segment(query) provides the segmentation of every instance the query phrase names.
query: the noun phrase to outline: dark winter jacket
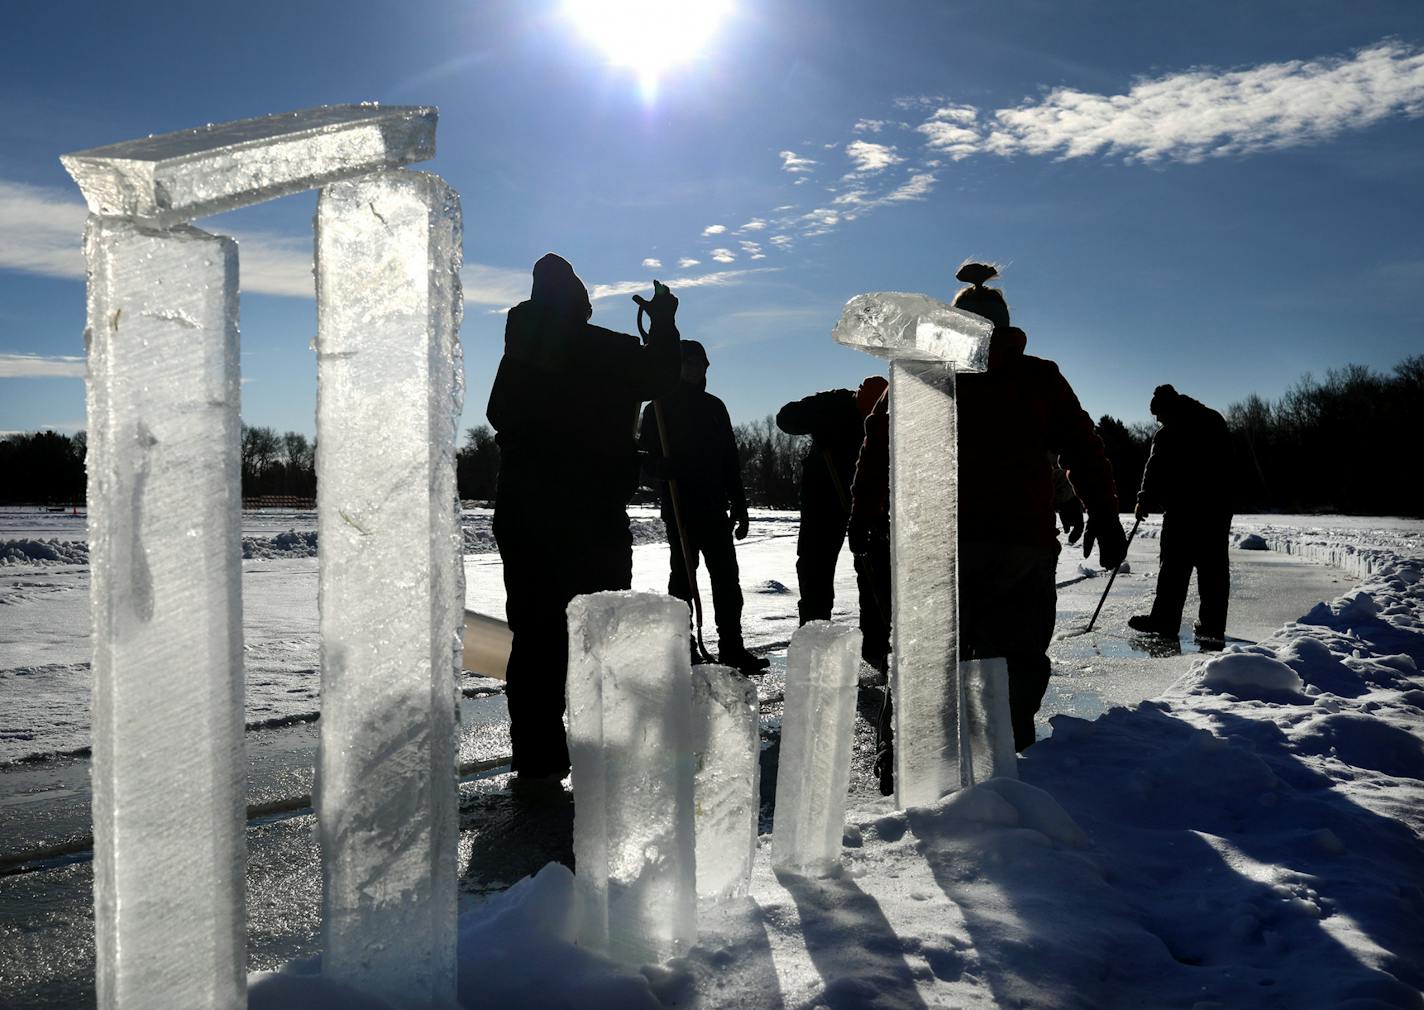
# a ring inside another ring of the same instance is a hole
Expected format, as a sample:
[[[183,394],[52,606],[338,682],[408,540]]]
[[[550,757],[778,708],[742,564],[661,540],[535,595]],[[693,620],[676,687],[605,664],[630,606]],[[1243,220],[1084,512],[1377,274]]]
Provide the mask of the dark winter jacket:
[[[802,461],[800,496],[803,523],[823,520],[835,523],[844,523],[859,450],[864,437],[864,420],[857,405],[856,392],[849,389],[834,389],[817,393],[783,406],[776,416],[777,427],[789,434],[811,436],[811,441]]]
[[[1170,411],[1163,416],[1163,424],[1153,437],[1151,450],[1144,472],[1137,503],[1149,511],[1164,512],[1180,508],[1215,512],[1230,511],[1228,487],[1232,466],[1232,446],[1227,425],[1221,414],[1191,397],[1179,394],[1173,398]]]
[[[486,411],[501,451],[500,504],[510,508],[536,500],[556,500],[563,496],[587,497],[594,504],[626,503],[637,486],[638,464],[635,431],[641,402],[671,391],[677,384],[681,366],[678,331],[673,325],[654,326],[645,345],[637,338],[586,323],[558,324],[540,303],[530,300],[511,308],[506,321],[505,346]]]
[[[959,529],[961,539],[1052,547],[1057,545],[1054,474],[1050,454],[1057,454],[1070,482],[1089,514],[1117,514],[1118,502],[1112,471],[1092,421],[1053,361],[1024,354],[1026,336],[1017,327],[997,327],[992,335],[989,369],[980,373],[962,373],[957,377],[958,429]],[[860,466],[866,469],[865,479],[857,472],[855,509],[870,521],[888,509],[889,435],[888,398],[883,398],[867,420]]]
[[[662,444],[654,404],[648,404],[643,413],[639,433],[639,446],[647,455],[647,471],[662,500],[664,518],[672,519],[672,505],[667,486],[667,478],[676,479],[683,518],[712,515],[725,516],[729,509],[734,519],[746,518],[747,508],[741,474],[740,459],[728,411],[720,399],[695,385],[683,381],[661,401],[668,446]]]

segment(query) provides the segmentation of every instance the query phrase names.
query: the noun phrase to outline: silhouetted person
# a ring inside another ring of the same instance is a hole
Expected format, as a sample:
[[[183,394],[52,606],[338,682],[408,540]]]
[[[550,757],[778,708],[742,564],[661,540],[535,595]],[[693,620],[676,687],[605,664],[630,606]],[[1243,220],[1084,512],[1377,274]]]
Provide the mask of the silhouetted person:
[[[514,768],[523,784],[558,782],[570,769],[563,723],[568,646],[565,607],[576,594],[631,588],[632,553],[626,505],[637,485],[639,465],[633,427],[641,401],[670,392],[678,383],[679,363],[676,298],[662,287],[646,305],[651,323],[647,342],[590,324],[591,304],[586,288],[567,261],[550,252],[534,265],[531,298],[509,310],[504,348],[487,409],[501,452],[493,527],[504,567],[508,620],[513,636],[506,687]]]
[[[770,662],[745,650],[741,627],[743,601],[733,537],[743,539],[749,530],[749,516],[741,476],[739,455],[727,409],[720,399],[706,392],[707,355],[699,341],[681,341],[681,380],[673,391],[659,400],[662,411],[661,431],[655,403],[647,405],[642,416],[638,443],[647,455],[647,469],[659,491],[670,551],[669,594],[691,603],[692,593],[680,533],[685,532],[687,552],[695,576],[699,555],[705,559],[719,639],[718,661],[746,672],[760,672]],[[673,510],[672,485],[678,494],[678,511]]]
[[[1232,446],[1223,415],[1192,398],[1179,393],[1169,384],[1155,388],[1149,408],[1161,425],[1154,436],[1137,501],[1136,514],[1142,520],[1158,510],[1164,514],[1159,544],[1160,562],[1155,598],[1149,614],[1130,617],[1128,624],[1136,630],[1177,639],[1191,574],[1196,569],[1200,604],[1194,634],[1204,646],[1220,648],[1224,642],[1230,584],[1228,544],[1232,515],[1228,482],[1232,467]]]
[[[986,371],[957,375],[959,502],[958,506],[960,659],[1005,657],[1009,676],[1010,709],[1016,749],[1022,751],[1035,741],[1034,720],[1052,672],[1047,652],[1056,619],[1055,573],[1060,546],[1055,518],[1066,497],[1055,490],[1053,455],[1057,456],[1075,495],[1087,507],[1084,556],[1097,544],[1102,567],[1119,565],[1126,550],[1112,470],[1092,421],[1054,362],[1025,354],[1026,334],[1010,324],[1009,309],[1000,291],[983,285],[998,272],[991,266],[970,263],[961,268],[956,278],[972,285],[957,292],[953,305],[994,322]],[[857,472],[855,509],[859,512],[864,498],[864,528],[873,536],[876,508],[888,509],[888,401],[878,405],[867,420],[861,467],[866,469],[865,479]],[[852,528],[863,537],[861,517],[853,515]],[[1071,535],[1071,509],[1064,518]]]
[[[777,427],[792,435],[811,435],[811,442],[803,457],[800,490],[800,523],[797,547],[798,609],[800,623],[831,618],[834,602],[834,575],[850,515],[851,491],[857,457],[864,437],[864,420],[889,383],[881,376],[866,377],[857,390],[837,389],[820,392],[783,406],[776,416]],[[870,590],[857,567],[863,633],[868,610],[871,620],[881,623]],[[886,657],[883,652],[873,656],[863,650],[864,659],[883,670]]]

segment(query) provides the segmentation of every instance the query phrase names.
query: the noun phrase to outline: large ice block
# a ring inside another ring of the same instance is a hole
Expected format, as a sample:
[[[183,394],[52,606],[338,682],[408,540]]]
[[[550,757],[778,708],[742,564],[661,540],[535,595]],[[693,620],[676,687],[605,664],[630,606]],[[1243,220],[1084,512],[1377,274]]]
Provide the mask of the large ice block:
[[[929,804],[962,784],[959,718],[962,685],[958,679],[957,512],[957,420],[954,367],[933,361],[895,359],[890,366],[890,416],[892,517],[892,600],[895,796],[900,808]]]
[[[239,1008],[246,1005],[243,701],[240,581],[240,511],[237,251],[234,241],[185,227],[159,233],[128,223],[90,218],[85,245],[88,264],[88,492],[93,634],[93,828],[97,998],[101,1009],[161,1007]]]
[[[773,865],[776,870],[806,876],[826,876],[839,867],[853,737],[861,636],[860,630],[823,621],[811,621],[794,632],[789,649],[777,779],[773,837]]]
[[[461,214],[457,195],[435,176],[395,170],[330,185],[320,195],[316,218],[318,406],[317,410],[322,708],[317,807],[324,874],[324,974],[402,1006],[426,1006],[455,998],[457,842],[457,684],[463,611],[462,533],[458,520],[454,454],[461,401]]]
[[[695,787],[695,809],[697,892],[700,899],[715,901],[747,894],[757,845],[759,809],[760,710],[756,686],[745,676],[728,667],[704,663],[692,669],[693,750],[696,758]]]
[[[958,309],[921,294],[890,292],[877,292],[857,296],[849,300],[832,334],[836,342],[891,360],[906,358],[932,359],[952,364],[960,371],[981,371],[987,367],[990,336],[994,326],[981,316]]]
[[[961,760],[966,771],[966,785],[998,777],[1017,778],[1017,757],[1014,742],[1010,711],[1008,669],[1003,657],[960,662],[960,682],[963,686],[963,724]]]
[[[384,106],[373,104],[327,106],[166,133],[62,155],[61,160],[82,191],[92,214],[131,217],[164,224],[187,220],[318,187],[332,181],[433,158],[437,110],[418,106]]]
[[[696,940],[696,881],[694,827],[694,768],[687,604],[666,595],[629,592],[604,592],[576,597],[569,605],[568,719],[575,805],[574,848],[579,915],[579,942],[629,965],[658,962],[685,952]]]

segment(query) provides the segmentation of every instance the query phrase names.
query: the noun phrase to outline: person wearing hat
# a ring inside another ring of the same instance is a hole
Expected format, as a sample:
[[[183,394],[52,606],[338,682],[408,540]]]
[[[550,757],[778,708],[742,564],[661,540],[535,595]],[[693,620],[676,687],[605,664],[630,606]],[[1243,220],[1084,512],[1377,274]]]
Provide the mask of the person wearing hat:
[[[1126,550],[1112,468],[1092,420],[1054,361],[1025,354],[1027,335],[1012,324],[1003,292],[984,283],[997,275],[995,266],[971,262],[961,266],[955,278],[969,285],[956,293],[953,305],[993,322],[986,371],[957,374],[959,619],[960,659],[1004,657],[1008,671],[1011,720],[1016,750],[1023,751],[1036,742],[1035,720],[1052,673],[1048,650],[1055,626],[1059,517],[1073,539],[1077,511],[1068,502],[1080,500],[1087,513],[1082,540],[1085,558],[1097,544],[1101,566],[1112,569],[1123,560]],[[888,533],[889,405],[887,393],[870,414],[854,486],[851,543],[873,543]],[[889,752],[877,756],[882,791],[889,789]],[[1065,490],[1055,486],[1055,454],[1070,486]]]
[[[743,600],[733,537],[741,541],[749,531],[749,517],[741,475],[740,458],[728,412],[722,400],[705,391],[709,362],[703,344],[694,340],[681,340],[681,380],[675,389],[661,400],[661,425],[655,404],[648,404],[642,415],[638,444],[645,454],[645,469],[659,493],[670,551],[669,594],[692,603],[692,585],[685,558],[690,559],[694,579],[700,555],[706,562],[717,626],[719,662],[747,673],[761,673],[770,662],[745,650],[741,626]],[[703,659],[692,644],[694,663]],[[673,486],[679,499],[676,510],[673,503]],[[682,533],[687,539],[685,554]]]
[[[632,544],[626,506],[637,486],[639,462],[631,423],[642,402],[675,389],[680,369],[675,295],[658,284],[653,299],[641,302],[652,321],[647,341],[590,324],[592,308],[587,289],[566,260],[550,252],[534,264],[531,297],[507,313],[504,349],[486,410],[501,454],[493,522],[507,593],[506,614],[513,638],[506,676],[515,788],[532,796],[554,789],[571,768],[563,723],[568,655],[566,608],[575,595],[631,588]]]
[[[1161,425],[1154,435],[1135,509],[1139,521],[1160,510],[1164,515],[1159,542],[1160,562],[1155,597],[1149,614],[1132,616],[1127,623],[1135,630],[1177,640],[1192,570],[1196,571],[1200,603],[1193,635],[1204,648],[1221,648],[1224,643],[1230,584],[1228,549],[1232,510],[1227,479],[1231,471],[1232,449],[1228,428],[1221,414],[1166,383],[1155,388],[1149,408]]]
[[[864,435],[864,421],[888,385],[886,378],[876,375],[865,378],[856,390],[843,388],[822,391],[784,405],[775,417],[778,428],[791,435],[810,435],[810,442],[803,457],[800,484],[800,522],[797,545],[798,611],[801,625],[813,620],[831,620],[834,603],[834,576],[850,513],[850,496],[857,458]],[[888,654],[888,629],[859,553],[856,566],[863,642],[862,655],[866,662],[884,673]]]

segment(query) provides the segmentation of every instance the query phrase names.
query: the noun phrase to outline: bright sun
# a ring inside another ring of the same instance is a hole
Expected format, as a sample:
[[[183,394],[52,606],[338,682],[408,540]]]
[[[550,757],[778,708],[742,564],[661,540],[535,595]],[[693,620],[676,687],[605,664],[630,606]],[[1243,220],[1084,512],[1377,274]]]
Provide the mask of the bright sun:
[[[638,73],[645,93],[655,91],[658,80],[667,70],[700,54],[731,7],[731,0],[677,0],[671,4],[664,0],[565,0],[565,13],[593,43],[603,50],[614,64],[632,68]]]

